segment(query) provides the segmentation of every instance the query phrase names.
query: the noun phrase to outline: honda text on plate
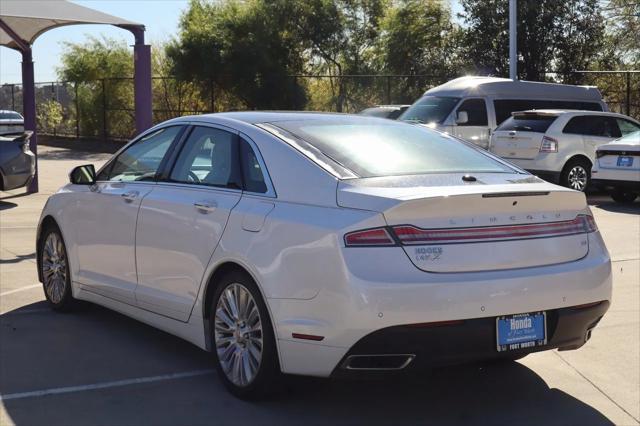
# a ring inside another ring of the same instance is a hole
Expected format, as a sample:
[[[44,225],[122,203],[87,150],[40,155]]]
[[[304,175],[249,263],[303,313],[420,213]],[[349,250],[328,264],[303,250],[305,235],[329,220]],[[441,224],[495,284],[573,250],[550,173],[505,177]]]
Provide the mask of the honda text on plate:
[[[122,149],[97,174],[89,164],[72,170],[69,184],[50,197],[41,216],[37,242],[38,266],[46,297],[54,309],[68,309],[77,298],[103,305],[179,336],[211,352],[223,383],[236,395],[249,398],[271,390],[281,373],[329,377],[390,370],[417,370],[424,367],[478,360],[512,360],[540,350],[581,348],[608,308],[611,297],[611,267],[609,255],[582,193],[548,183],[468,143],[422,126],[376,118],[333,114],[248,112],[207,115],[170,120],[147,131]]]

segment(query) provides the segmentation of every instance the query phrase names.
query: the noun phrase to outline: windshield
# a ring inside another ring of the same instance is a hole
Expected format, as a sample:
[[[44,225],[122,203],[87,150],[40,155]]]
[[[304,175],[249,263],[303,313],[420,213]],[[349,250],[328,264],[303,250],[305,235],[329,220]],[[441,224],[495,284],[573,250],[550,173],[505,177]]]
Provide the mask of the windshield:
[[[406,110],[400,117],[400,120],[409,121],[415,121],[421,123],[442,123],[450,113],[461,98],[449,97],[427,96],[423,96]]]
[[[369,118],[344,117],[327,120],[283,121],[270,123],[302,139],[342,166],[348,169],[360,177],[372,177],[435,173],[506,172],[511,173],[518,172],[485,153],[447,135],[423,127],[400,122]]]
[[[23,118],[19,113],[11,111],[1,111],[0,114],[0,119],[7,120],[22,120]]]

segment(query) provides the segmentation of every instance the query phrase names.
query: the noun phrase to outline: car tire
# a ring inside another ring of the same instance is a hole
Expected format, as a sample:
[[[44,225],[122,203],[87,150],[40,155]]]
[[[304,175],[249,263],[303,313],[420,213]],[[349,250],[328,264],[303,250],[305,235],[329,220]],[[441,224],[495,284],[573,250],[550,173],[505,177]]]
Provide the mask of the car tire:
[[[631,192],[626,192],[622,190],[614,190],[610,195],[613,200],[618,203],[628,204],[634,202],[638,196],[639,195]]]
[[[269,395],[281,388],[281,376],[275,336],[268,311],[259,289],[253,279],[246,272],[232,271],[221,277],[216,284],[216,288],[212,298],[210,321],[212,349],[218,374],[227,389],[238,398],[248,400],[258,399]]]
[[[59,229],[56,225],[48,225],[43,231],[40,239],[39,256],[38,263],[42,278],[43,288],[47,302],[54,310],[63,312],[71,310],[74,306],[75,300],[72,295],[70,269],[65,242]]]
[[[578,158],[568,162],[562,170],[560,183],[561,185],[584,193],[589,186],[591,178],[591,163],[587,160]]]

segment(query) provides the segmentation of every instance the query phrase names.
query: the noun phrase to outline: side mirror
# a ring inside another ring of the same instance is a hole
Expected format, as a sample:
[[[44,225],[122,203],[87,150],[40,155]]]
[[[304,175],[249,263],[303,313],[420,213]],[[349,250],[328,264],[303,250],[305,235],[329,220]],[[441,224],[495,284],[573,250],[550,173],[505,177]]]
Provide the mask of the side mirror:
[[[76,167],[71,171],[69,175],[69,179],[72,184],[83,185],[93,185],[96,180],[96,174],[94,165],[88,164]]]
[[[457,113],[456,120],[456,124],[464,124],[468,123],[469,119],[468,120],[468,115],[467,111],[458,111]]]

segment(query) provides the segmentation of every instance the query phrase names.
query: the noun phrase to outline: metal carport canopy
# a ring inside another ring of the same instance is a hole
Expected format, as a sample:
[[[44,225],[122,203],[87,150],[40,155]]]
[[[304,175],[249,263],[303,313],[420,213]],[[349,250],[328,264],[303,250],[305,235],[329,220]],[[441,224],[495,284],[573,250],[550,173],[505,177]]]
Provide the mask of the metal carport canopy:
[[[31,46],[40,35],[49,30],[62,26],[82,24],[104,24],[118,26],[131,32],[135,35],[134,56],[134,72],[136,131],[140,132],[150,127],[152,123],[151,94],[151,63],[150,46],[144,44],[144,25],[123,19],[63,0],[0,0],[0,45],[20,51],[22,56],[23,112],[25,119],[25,129],[34,131],[31,142],[32,151],[37,152],[35,96],[33,62]],[[29,188],[30,192],[38,192],[37,175]]]

